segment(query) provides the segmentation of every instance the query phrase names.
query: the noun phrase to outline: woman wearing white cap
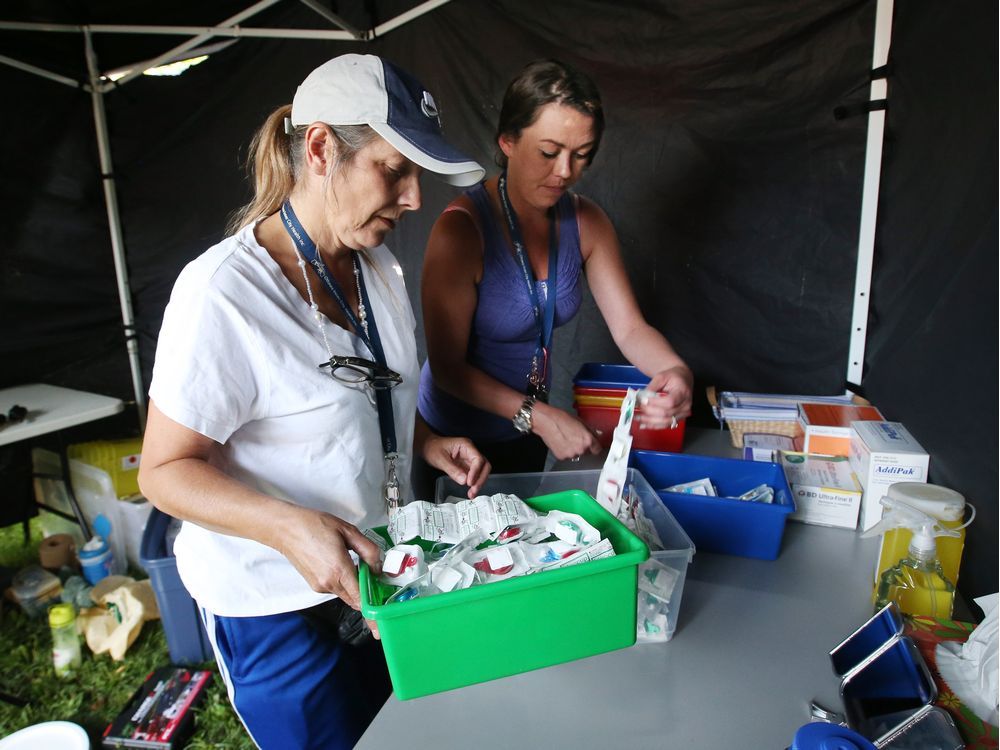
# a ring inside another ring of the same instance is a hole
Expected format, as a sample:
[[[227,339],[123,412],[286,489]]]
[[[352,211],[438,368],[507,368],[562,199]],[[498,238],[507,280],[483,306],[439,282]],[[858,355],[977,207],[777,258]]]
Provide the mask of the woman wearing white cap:
[[[161,510],[185,521],[174,546],[179,575],[200,607],[230,699],[257,745],[268,749],[352,747],[388,695],[389,685],[380,646],[360,627],[357,573],[351,553],[379,570],[379,549],[360,530],[386,523],[388,513],[404,497],[414,453],[477,493],[490,467],[468,440],[435,436],[415,415],[418,371],[412,314],[399,266],[382,241],[405,213],[420,207],[419,173],[428,170],[461,187],[477,183],[484,169],[444,142],[434,99],[413,77],[375,56],[343,55],[315,69],[298,88],[292,104],[274,112],[254,138],[255,198],[234,219],[235,233],[194,260],[180,274],[166,310],[158,343],[140,477],[143,492]]]

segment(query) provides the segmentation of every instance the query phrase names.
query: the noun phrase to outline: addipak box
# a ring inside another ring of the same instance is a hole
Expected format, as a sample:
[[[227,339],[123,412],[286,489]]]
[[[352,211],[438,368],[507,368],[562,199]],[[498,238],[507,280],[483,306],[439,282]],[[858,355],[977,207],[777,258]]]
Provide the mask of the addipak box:
[[[926,483],[929,465],[929,455],[900,422],[856,421],[851,423],[853,433],[851,441],[850,464],[862,486],[863,496],[860,517],[861,530],[868,530],[882,518],[883,508],[880,503],[889,486],[898,482],[917,482]]]

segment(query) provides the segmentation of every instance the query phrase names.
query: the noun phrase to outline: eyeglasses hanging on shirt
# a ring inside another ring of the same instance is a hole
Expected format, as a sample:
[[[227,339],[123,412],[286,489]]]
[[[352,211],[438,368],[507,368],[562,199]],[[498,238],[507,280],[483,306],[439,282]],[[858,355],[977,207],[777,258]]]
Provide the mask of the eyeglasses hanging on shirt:
[[[545,284],[545,300],[544,311],[538,296],[535,277],[530,264],[517,219],[507,192],[507,173],[504,169],[498,180],[498,194],[516,258],[521,269],[528,296],[539,332],[539,336],[528,379],[526,394],[542,401],[548,401],[547,371],[554,324],[556,295],[558,242],[555,206],[549,210],[549,234],[548,275]]]
[[[374,357],[374,362],[355,357],[338,357],[328,350],[331,359],[318,367],[330,367],[332,375],[339,380],[349,377],[348,373],[359,376],[354,382],[367,381],[374,392],[382,443],[386,479],[383,490],[387,513],[391,517],[400,507],[400,489],[396,471],[397,451],[391,389],[402,381],[400,375],[388,369],[357,251],[350,251],[359,299],[359,315],[352,310],[340,285],[329,271],[318,250],[292,209],[290,202],[285,200],[280,212],[283,225],[301,255],[313,268],[327,290],[338,304],[350,325]],[[395,385],[388,385],[393,379],[395,375]],[[369,370],[364,363],[374,365]]]
[[[329,362],[319,364],[321,368],[331,367],[331,376],[340,382],[351,385],[363,383],[374,392],[381,390],[390,390],[403,382],[400,374],[376,362],[359,357],[334,355]]]

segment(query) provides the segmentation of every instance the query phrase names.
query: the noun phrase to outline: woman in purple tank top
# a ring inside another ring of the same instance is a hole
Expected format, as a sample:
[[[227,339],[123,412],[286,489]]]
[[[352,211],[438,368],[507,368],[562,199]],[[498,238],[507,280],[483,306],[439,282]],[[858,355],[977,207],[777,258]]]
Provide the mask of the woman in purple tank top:
[[[552,329],[569,321],[580,307],[582,269],[594,298],[623,356],[652,379],[648,387],[661,395],[651,400],[640,417],[647,427],[662,428],[690,413],[693,374],[663,336],[645,321],[627,278],[615,230],[600,206],[569,191],[595,156],[605,124],[599,93],[590,78],[560,62],[544,60],[531,63],[508,85],[497,130],[499,176],[488,179],[453,202],[437,220],[428,243],[422,278],[423,315],[428,354],[421,378],[418,407],[423,418],[441,435],[469,435],[498,472],[542,470],[548,450],[559,460],[601,451],[596,437],[576,416],[548,404]]]

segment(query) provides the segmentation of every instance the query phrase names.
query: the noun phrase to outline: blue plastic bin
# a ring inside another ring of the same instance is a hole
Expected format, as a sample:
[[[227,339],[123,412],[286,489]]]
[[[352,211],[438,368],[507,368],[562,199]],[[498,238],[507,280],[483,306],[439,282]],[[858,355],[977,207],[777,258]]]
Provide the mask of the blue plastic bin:
[[[586,363],[581,366],[573,380],[573,385],[582,388],[621,389],[633,388],[640,389],[646,386],[650,379],[635,367],[630,365],[595,363]]]
[[[777,559],[788,515],[794,511],[794,500],[783,471],[778,464],[685,454],[644,451],[632,451],[629,463],[646,478],[699,550],[769,560]],[[710,478],[721,497],[711,497],[661,491],[666,487],[696,480]],[[761,484],[767,484],[775,490],[774,502],[770,504],[742,501],[721,496],[738,496]]]
[[[178,665],[196,664],[215,658],[196,605],[179,577],[174,556],[166,550],[166,534],[171,517],[153,507],[144,529],[140,551],[140,562],[149,575],[160,612],[161,621],[164,628],[171,660]]]

